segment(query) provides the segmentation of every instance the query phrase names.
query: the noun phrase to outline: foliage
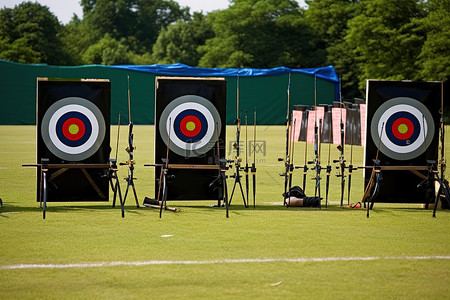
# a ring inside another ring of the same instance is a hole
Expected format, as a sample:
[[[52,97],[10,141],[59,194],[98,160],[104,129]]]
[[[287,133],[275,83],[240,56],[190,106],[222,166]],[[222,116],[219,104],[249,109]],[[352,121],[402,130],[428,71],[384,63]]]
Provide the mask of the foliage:
[[[308,8],[302,9],[295,0],[233,0],[227,9],[206,13],[189,14],[189,7],[182,7],[174,0],[81,0],[83,17],[74,16],[68,24],[62,26],[48,8],[37,3],[25,2],[11,9],[7,8],[0,9],[0,58],[16,62],[57,64],[61,65],[97,63],[102,64],[166,64],[179,62],[194,66],[209,67],[242,67],[265,68],[284,66],[296,68],[333,65],[342,79],[343,98],[363,97],[366,78],[401,80],[448,80],[450,73],[450,0],[307,0]]]
[[[178,20],[175,24],[172,24],[167,27],[162,29],[154,46],[153,47],[153,57],[158,63],[163,64],[182,63],[193,66],[197,66],[202,55],[198,51],[199,45],[204,45],[206,40],[214,36],[213,35],[212,27],[206,16],[200,13],[194,13],[193,18],[187,21]]]
[[[400,0],[395,2],[388,0],[362,1],[363,8],[362,12],[349,21],[349,29],[346,39],[353,49],[353,54],[357,57],[357,61],[359,68],[359,79],[360,89],[364,89],[365,79],[382,79],[397,80],[408,79],[413,80],[419,77],[418,70],[415,62],[426,36],[425,32],[421,31],[416,21],[419,18],[424,17],[424,10],[418,5],[416,0]]]
[[[307,1],[309,7],[305,12],[305,18],[314,31],[325,41],[322,45],[327,54],[327,60],[326,64],[333,65],[337,73],[340,75],[342,84],[342,95],[348,98],[351,98],[358,95],[358,91],[353,88],[358,85],[358,80],[356,72],[357,68],[351,45],[345,39],[348,28],[347,23],[357,14],[358,3],[354,0],[323,0],[319,1]]]
[[[5,60],[13,61],[21,63],[37,63],[41,62],[40,54],[27,45],[27,39],[22,37],[13,41],[12,43],[5,38],[0,39],[0,57]]]
[[[290,67],[318,66],[324,62],[323,53],[315,47],[319,43],[303,18],[297,2],[292,0],[237,0],[227,9],[210,14],[215,36],[207,41],[200,49],[203,54],[199,65],[205,67],[244,67],[266,68],[284,65]]]
[[[449,60],[450,52],[450,0],[435,0],[428,2],[429,6],[429,14],[424,18],[420,20],[420,24],[427,33],[427,38],[423,45],[419,58],[418,65],[421,70],[420,74],[420,78],[424,80],[448,80],[450,77],[450,64]]]
[[[125,37],[128,41],[129,47],[135,52],[139,53],[147,51],[151,49],[161,29],[180,19],[186,19],[189,17],[188,10],[180,7],[178,3],[172,0],[122,0],[118,1],[102,0],[81,0],[81,4],[83,8],[84,17],[83,21],[86,22],[89,28],[92,32],[92,37],[95,41],[108,33],[113,38],[117,40]]]
[[[0,54],[0,58],[19,62],[28,63],[44,62],[50,64],[67,64],[71,61],[64,51],[62,44],[57,37],[57,33],[62,28],[56,17],[50,12],[48,8],[37,3],[25,2],[12,9],[6,8],[0,10],[0,37],[1,41]]]
[[[88,49],[91,44],[91,40],[93,40],[91,36],[92,32],[88,28],[87,24],[83,22],[75,15],[67,25],[63,26],[62,30],[58,33],[58,37],[64,45],[64,49],[69,53],[73,60],[75,65],[80,65],[84,63],[82,56],[84,52]]]
[[[130,64],[130,58],[128,54],[128,49],[126,45],[124,45],[124,40],[118,41],[113,38],[108,34],[104,34],[106,35],[96,43],[90,46],[85,52],[83,56],[83,61],[89,64],[102,64],[107,65],[126,64]]]

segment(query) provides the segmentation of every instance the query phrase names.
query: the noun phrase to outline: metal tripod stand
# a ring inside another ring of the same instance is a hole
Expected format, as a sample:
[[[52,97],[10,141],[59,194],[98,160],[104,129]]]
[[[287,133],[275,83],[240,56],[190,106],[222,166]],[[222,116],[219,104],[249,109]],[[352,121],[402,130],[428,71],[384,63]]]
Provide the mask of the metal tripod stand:
[[[244,205],[247,209],[248,206],[246,200],[241,182],[240,178],[241,180],[242,175],[240,175],[240,168],[241,170],[240,164],[239,162],[235,162],[235,173],[229,177],[235,179],[234,184],[230,198],[229,202],[228,200],[228,205],[230,205],[235,191],[236,185],[239,184],[239,186],[244,204]],[[236,159],[239,160],[239,158]]]

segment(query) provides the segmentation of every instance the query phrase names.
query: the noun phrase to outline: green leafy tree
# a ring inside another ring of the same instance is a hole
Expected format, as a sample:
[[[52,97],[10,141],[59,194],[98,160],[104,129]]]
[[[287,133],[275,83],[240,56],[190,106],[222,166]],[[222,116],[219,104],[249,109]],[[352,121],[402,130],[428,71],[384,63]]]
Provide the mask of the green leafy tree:
[[[50,12],[48,8],[37,3],[27,2],[23,2],[12,9],[6,8],[0,10],[0,38],[3,44],[0,54],[0,58],[19,62],[32,63],[39,62],[51,64],[71,64],[70,57],[64,51],[62,42],[58,39],[57,34],[62,26],[54,15]],[[8,47],[5,43],[10,45]]]
[[[395,1],[387,0],[366,0],[361,2],[362,12],[349,21],[349,28],[346,40],[352,48],[358,64],[360,90],[364,89],[366,79],[385,79],[392,80],[415,79],[419,77],[416,61],[425,39],[425,33],[420,28],[417,20],[424,17],[425,13],[422,4],[414,0],[399,0]]]
[[[249,66],[257,68],[264,68],[284,65],[290,67],[309,67],[321,65],[325,61],[324,51],[316,48],[318,41],[315,36],[302,17],[302,11],[299,7],[297,2],[292,0],[235,0],[228,9],[209,14],[215,36],[209,40],[199,49],[203,55],[199,63],[202,67],[240,67]]]
[[[170,0],[119,0],[115,1],[105,0],[81,0],[81,4],[83,8],[84,17],[83,21],[91,32],[92,43],[108,34],[113,38],[119,40],[126,37],[128,46],[136,53],[150,51],[161,29],[180,19],[185,19],[189,17],[188,8],[181,8],[177,2]]]
[[[352,47],[345,39],[348,28],[347,23],[357,14],[359,1],[353,0],[316,0],[312,1],[306,1],[309,6],[305,13],[305,18],[314,31],[323,39],[323,43],[317,45],[327,53],[327,65],[333,65],[336,71],[342,79],[342,95],[347,98],[351,98],[359,95],[358,87],[357,66],[352,51]]]
[[[450,0],[431,0],[427,2],[429,11],[428,16],[421,20],[421,27],[427,32],[427,36],[419,56],[420,78],[424,80],[442,80],[440,79],[448,80],[450,76]]]
[[[197,66],[201,56],[198,50],[198,47],[205,44],[206,40],[214,36],[211,25],[203,14],[199,13],[194,13],[193,18],[188,21],[179,20],[174,24],[169,25],[166,29],[162,29],[154,46],[153,47],[153,56],[156,62],[161,64],[182,63],[193,66]]]
[[[83,61],[89,64],[118,65],[116,64],[128,64],[131,62],[130,58],[128,54],[128,49],[126,45],[124,45],[124,40],[118,41],[113,38],[108,34],[107,34],[96,43],[90,46],[86,51],[83,56]]]
[[[95,40],[92,36],[92,33],[89,29],[86,23],[82,22],[77,16],[74,16],[71,21],[62,28],[58,34],[58,36],[62,42],[64,46],[65,51],[70,55],[74,64],[78,65],[86,63],[82,59],[83,54]]]
[[[3,38],[0,41],[0,58],[4,60],[16,62],[21,63],[40,63],[40,54],[27,45],[27,41],[25,38],[21,38],[14,40],[11,44],[7,39]]]

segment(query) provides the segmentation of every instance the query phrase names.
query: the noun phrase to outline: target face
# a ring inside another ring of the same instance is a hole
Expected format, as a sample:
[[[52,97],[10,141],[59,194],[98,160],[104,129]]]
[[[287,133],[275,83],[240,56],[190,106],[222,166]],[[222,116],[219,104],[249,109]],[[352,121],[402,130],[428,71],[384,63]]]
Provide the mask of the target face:
[[[166,146],[170,136],[170,149],[177,154],[186,157],[196,157],[204,154],[217,144],[217,136],[220,135],[221,127],[220,115],[214,105],[206,99],[197,95],[185,95],[172,100],[162,112],[159,123],[159,132]]]
[[[378,108],[373,116],[371,124],[371,131],[372,139],[375,145],[380,145],[380,151],[389,157],[398,160],[409,160],[414,158],[425,152],[427,147],[431,144],[435,131],[433,117],[425,105],[414,99],[406,97],[397,97],[385,102]]]
[[[60,158],[69,161],[81,161],[90,157],[99,149],[105,136],[106,128],[104,117],[97,106],[91,102],[83,98],[75,97],[67,97],[56,102],[47,110],[42,120],[41,127],[41,136],[48,149],[55,155]]]

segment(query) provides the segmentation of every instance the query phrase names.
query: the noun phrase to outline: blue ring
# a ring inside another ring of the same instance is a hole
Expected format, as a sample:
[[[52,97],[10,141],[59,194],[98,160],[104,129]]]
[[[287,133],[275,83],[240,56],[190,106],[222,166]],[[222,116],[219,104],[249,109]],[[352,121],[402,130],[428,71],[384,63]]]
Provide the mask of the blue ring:
[[[59,118],[56,125],[56,133],[60,141],[64,144],[71,147],[77,147],[85,143],[90,137],[92,133],[92,126],[88,118],[83,114],[79,112],[72,111],[66,113]],[[81,120],[85,126],[85,132],[83,136],[79,139],[74,141],[68,139],[64,136],[62,128],[64,123],[71,118],[76,118]]]
[[[420,123],[414,115],[408,112],[402,111],[403,112],[399,112],[395,113],[389,117],[386,123],[386,133],[389,140],[393,143],[399,146],[407,146],[415,142],[419,136],[421,129]],[[397,138],[396,138],[392,131],[392,127],[394,122],[400,118],[405,118],[409,120],[413,123],[414,128],[412,129],[414,130],[412,135],[409,139],[405,140],[401,140]]]
[[[200,141],[206,135],[208,127],[208,124],[206,119],[203,114],[196,110],[192,109],[187,109],[178,114],[178,115],[175,119],[173,126],[174,126],[174,131],[178,138],[184,142],[187,143],[194,143]],[[201,129],[199,133],[195,136],[193,137],[189,137],[183,134],[180,127],[181,122],[185,116],[192,116],[190,115],[197,117],[200,121],[201,125]]]

